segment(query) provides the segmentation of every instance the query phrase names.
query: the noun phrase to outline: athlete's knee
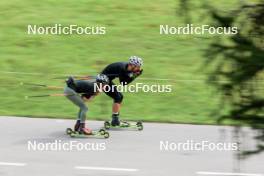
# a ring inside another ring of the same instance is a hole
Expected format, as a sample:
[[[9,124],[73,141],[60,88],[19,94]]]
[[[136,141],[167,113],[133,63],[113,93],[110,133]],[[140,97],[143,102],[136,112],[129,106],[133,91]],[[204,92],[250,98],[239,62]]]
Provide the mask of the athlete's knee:
[[[86,106],[82,106],[80,107],[82,112],[86,113],[88,111],[88,107]]]
[[[114,102],[117,103],[122,103],[123,99],[123,95],[120,93],[118,93],[116,97],[115,95]]]

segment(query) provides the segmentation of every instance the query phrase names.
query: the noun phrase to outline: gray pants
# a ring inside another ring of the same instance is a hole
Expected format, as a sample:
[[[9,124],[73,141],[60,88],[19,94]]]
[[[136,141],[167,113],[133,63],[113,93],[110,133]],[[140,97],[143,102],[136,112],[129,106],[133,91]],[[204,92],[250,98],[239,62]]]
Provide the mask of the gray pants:
[[[80,108],[77,119],[78,121],[79,119],[81,123],[84,123],[86,119],[86,114],[88,110],[88,108],[85,103],[84,101],[78,93],[77,93],[72,89],[67,86],[66,86],[64,90],[64,94],[68,94],[67,95],[66,97],[73,103]]]

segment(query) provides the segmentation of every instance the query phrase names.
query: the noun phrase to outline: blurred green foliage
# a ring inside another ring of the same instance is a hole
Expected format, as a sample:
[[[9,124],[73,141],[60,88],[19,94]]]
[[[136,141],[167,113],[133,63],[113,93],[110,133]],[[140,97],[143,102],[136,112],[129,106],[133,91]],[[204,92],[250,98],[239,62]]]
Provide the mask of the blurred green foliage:
[[[0,109],[0,115],[66,118],[74,118],[79,110],[63,97],[55,97],[30,100],[24,100],[24,95],[35,95],[55,92],[60,94],[60,90],[56,91],[46,90],[42,88],[32,88],[18,85],[20,82],[41,83],[51,85],[64,86],[63,80],[51,79],[61,74],[66,75],[74,74],[85,75],[94,75],[101,71],[107,64],[118,61],[126,61],[130,55],[138,55],[144,58],[144,73],[141,77],[146,79],[138,79],[137,82],[143,82],[147,84],[173,84],[173,92],[160,94],[152,93],[124,93],[125,98],[121,113],[124,119],[137,120],[188,123],[215,124],[217,119],[211,113],[219,108],[220,96],[217,90],[205,83],[209,73],[204,68],[204,52],[208,47],[214,36],[185,35],[178,35],[168,36],[159,34],[159,24],[167,24],[173,26],[185,26],[185,21],[182,17],[181,5],[180,1],[168,0],[158,0],[154,1],[146,0],[125,1],[117,0],[83,0],[77,1],[63,0],[25,0],[21,1],[17,0],[10,1],[2,0],[0,4],[0,36],[1,40],[0,47],[0,92],[1,96]],[[107,35],[92,36],[84,35],[27,35],[27,24],[34,24],[45,26],[51,26],[57,23],[65,25],[76,24],[83,26],[107,26]],[[88,104],[89,108],[88,119],[110,119],[112,99],[103,94],[94,99],[94,101]],[[212,18],[202,8],[207,1],[201,1],[191,0],[192,8],[189,13],[191,21],[194,25],[208,24],[212,22]],[[231,10],[236,8],[238,1],[219,0],[221,1],[209,1],[220,9]],[[39,73],[40,75],[11,74],[5,71]],[[170,81],[153,80],[148,78],[155,78],[170,79]],[[231,120],[226,120],[225,123],[232,124]]]

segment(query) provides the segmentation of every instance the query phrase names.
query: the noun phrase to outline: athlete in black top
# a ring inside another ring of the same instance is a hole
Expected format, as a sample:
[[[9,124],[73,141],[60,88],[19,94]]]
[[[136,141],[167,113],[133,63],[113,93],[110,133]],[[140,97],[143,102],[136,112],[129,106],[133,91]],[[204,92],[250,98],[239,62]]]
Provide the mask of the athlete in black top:
[[[88,108],[85,103],[87,101],[91,99],[95,96],[100,92],[99,88],[105,89],[104,88],[109,82],[109,81],[108,77],[102,74],[98,74],[96,78],[96,81],[78,80],[75,81],[71,76],[66,82],[66,86],[64,90],[64,93],[69,100],[73,103],[80,108],[77,119],[77,121],[74,128],[75,131],[78,131],[84,134],[90,134],[92,131],[88,128],[85,127],[86,114],[88,110]]]
[[[88,99],[92,97],[93,96],[94,96],[99,92],[95,89],[96,85],[95,86],[96,82],[96,81],[79,80],[78,80],[76,81],[75,82],[75,86],[76,86],[75,90],[77,93],[81,93],[82,95],[82,97],[84,97]]]
[[[118,62],[108,65],[102,72],[102,74],[104,74],[108,76],[110,81],[111,81],[116,78],[119,78],[120,83],[123,84],[128,84],[133,81],[134,77],[133,72],[132,70],[128,70],[128,62]]]
[[[113,63],[109,65],[103,69],[102,74],[107,75],[110,81],[109,86],[111,87],[111,91],[104,92],[114,100],[112,110],[112,120],[111,125],[116,126],[120,124],[119,118],[119,114],[121,105],[123,98],[123,97],[122,93],[118,91],[116,87],[112,85],[114,85],[113,81],[115,78],[119,78],[119,82],[123,85],[126,85],[130,83],[137,77],[142,74],[143,70],[141,67],[143,63],[142,59],[136,56],[132,56],[129,58],[129,62],[119,62]]]

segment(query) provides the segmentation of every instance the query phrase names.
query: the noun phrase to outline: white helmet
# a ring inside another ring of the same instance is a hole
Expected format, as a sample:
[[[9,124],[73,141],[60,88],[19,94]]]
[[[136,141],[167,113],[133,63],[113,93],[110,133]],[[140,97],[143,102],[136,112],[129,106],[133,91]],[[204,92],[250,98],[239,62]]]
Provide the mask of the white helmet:
[[[141,67],[142,65],[143,67],[143,60],[137,56],[131,56],[129,59],[129,64],[130,64]]]

